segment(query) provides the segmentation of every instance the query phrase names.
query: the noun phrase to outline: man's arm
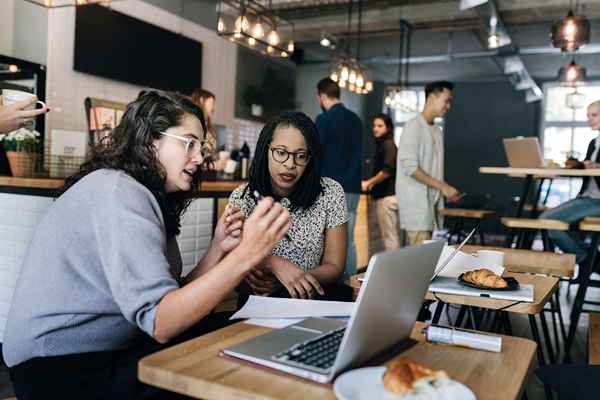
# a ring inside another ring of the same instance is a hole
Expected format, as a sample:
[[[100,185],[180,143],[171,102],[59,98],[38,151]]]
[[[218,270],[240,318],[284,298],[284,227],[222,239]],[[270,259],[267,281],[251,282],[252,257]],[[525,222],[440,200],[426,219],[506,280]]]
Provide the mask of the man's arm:
[[[429,175],[418,166],[411,176],[418,181],[429,187],[436,189],[441,191],[445,197],[452,201],[459,193],[457,189],[449,185],[445,181],[439,180],[434,178]]]

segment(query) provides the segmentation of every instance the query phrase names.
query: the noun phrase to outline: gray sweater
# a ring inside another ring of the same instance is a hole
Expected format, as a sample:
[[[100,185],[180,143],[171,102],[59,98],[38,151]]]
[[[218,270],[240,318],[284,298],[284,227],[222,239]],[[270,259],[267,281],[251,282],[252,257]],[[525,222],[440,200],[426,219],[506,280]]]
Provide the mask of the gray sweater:
[[[98,170],[84,177],[51,205],[37,227],[26,255],[17,284],[7,322],[3,347],[4,359],[9,368],[32,358],[119,349],[133,345],[144,334],[153,335],[156,307],[162,297],[179,287],[178,278],[181,271],[181,259],[175,239],[167,242],[164,223],[159,205],[149,190],[125,173],[111,170]]]

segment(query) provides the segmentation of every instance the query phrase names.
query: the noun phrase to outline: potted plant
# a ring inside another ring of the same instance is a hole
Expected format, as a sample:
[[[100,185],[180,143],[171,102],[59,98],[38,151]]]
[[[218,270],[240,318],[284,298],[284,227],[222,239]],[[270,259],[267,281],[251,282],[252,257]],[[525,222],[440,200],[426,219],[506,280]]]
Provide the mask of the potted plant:
[[[36,151],[37,144],[39,140],[40,133],[34,130],[30,130],[25,128],[21,128],[6,134],[1,134],[0,139],[3,143],[8,158],[11,171],[13,176],[18,177],[33,177],[34,170],[38,155]]]

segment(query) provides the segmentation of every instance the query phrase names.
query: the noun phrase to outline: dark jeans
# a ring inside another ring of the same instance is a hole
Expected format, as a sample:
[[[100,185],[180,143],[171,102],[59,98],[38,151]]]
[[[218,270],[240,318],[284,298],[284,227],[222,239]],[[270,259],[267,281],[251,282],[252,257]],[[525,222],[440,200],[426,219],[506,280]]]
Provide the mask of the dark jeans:
[[[232,313],[219,313],[210,315],[169,343],[162,345],[147,336],[137,345],[123,350],[107,351],[30,359],[9,369],[10,378],[16,395],[19,400],[56,399],[90,400],[121,399],[186,399],[187,397],[163,390],[141,383],[137,378],[137,364],[142,357],[165,348],[226,326],[231,323],[228,319]]]

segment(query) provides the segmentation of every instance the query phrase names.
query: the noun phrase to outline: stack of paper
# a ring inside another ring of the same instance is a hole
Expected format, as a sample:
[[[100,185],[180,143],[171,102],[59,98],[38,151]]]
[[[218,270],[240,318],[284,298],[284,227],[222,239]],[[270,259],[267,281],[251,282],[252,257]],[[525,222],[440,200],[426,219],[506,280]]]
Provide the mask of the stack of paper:
[[[264,326],[279,328],[291,325],[309,317],[326,317],[347,318],[353,314],[355,307],[355,303],[347,302],[296,299],[276,298],[257,296],[250,296],[244,307],[234,314],[230,319],[239,319],[248,318],[247,323]]]
[[[501,276],[505,270],[502,266],[490,265],[489,264],[483,265],[478,258],[472,255],[459,251],[448,263],[439,274],[439,276],[453,278],[457,278],[461,274],[468,271],[481,268],[486,268]],[[435,269],[437,271],[453,252],[454,248],[450,246],[445,246],[443,249]]]

